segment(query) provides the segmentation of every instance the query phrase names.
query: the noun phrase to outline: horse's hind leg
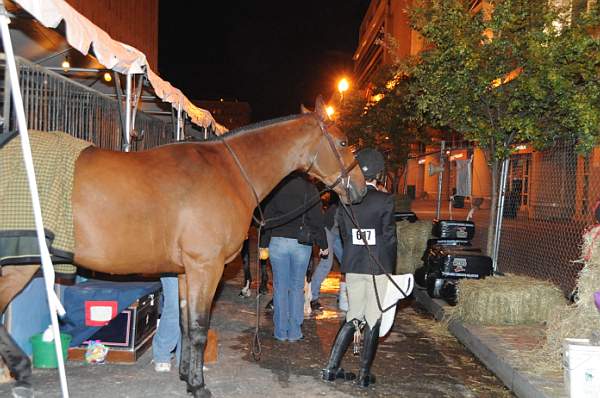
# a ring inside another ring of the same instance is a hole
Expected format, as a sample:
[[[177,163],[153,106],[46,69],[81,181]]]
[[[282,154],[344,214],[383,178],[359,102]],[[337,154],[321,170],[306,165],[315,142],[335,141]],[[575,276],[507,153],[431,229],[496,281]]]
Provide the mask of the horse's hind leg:
[[[187,382],[189,377],[190,361],[190,350],[189,327],[189,321],[187,299],[187,282],[185,273],[178,276],[179,284],[179,292],[180,314],[181,342],[181,355],[179,369],[180,379]]]
[[[0,324],[0,355],[17,382],[13,389],[13,394],[18,397],[24,397],[33,396],[30,381],[32,372],[30,359],[19,347],[9,334],[3,324]],[[32,265],[30,266],[6,266],[2,268],[2,275],[0,278],[0,313],[3,313],[10,302],[27,284],[38,269],[39,265]]]
[[[211,393],[205,386],[203,373],[204,355],[207,339],[212,301],[224,267],[223,258],[209,263],[197,264],[191,267],[186,266],[187,289],[189,325],[190,352],[189,376],[187,381],[188,391],[192,393],[195,398],[206,397],[210,397]]]
[[[33,396],[30,381],[32,373],[30,360],[26,353],[21,350],[21,349],[9,334],[3,324],[0,324],[0,355],[13,376],[15,377],[16,383],[13,389],[14,396],[21,397]]]

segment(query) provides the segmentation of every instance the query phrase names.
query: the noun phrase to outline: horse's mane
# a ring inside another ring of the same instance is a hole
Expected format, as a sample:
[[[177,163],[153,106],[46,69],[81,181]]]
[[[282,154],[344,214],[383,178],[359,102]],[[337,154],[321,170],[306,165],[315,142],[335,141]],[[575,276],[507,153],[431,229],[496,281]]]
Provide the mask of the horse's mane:
[[[231,130],[219,136],[212,136],[206,140],[202,140],[205,142],[210,141],[218,141],[224,138],[235,136],[248,132],[275,124],[297,119],[306,116],[306,114],[296,114],[267,120],[251,124]]]

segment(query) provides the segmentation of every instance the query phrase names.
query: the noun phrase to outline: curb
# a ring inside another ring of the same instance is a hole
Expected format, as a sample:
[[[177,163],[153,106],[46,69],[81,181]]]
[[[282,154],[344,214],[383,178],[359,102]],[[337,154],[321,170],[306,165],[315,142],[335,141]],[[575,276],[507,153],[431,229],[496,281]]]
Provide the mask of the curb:
[[[454,320],[449,323],[448,328],[451,333],[466,347],[519,398],[567,398],[563,383],[544,379],[523,371],[515,366],[502,349],[497,346],[489,336],[485,336],[477,326],[468,325],[458,320]],[[444,309],[447,305],[444,301],[437,299],[432,299],[425,290],[416,286],[413,292],[416,301],[427,309],[438,321],[443,319],[445,313]]]

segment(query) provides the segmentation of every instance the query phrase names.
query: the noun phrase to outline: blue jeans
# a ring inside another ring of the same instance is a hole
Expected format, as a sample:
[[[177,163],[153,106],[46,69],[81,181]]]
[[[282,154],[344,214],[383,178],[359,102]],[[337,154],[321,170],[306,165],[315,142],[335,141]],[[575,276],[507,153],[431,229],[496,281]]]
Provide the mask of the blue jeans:
[[[10,305],[10,327],[8,330],[19,347],[28,355],[32,355],[32,346],[29,339],[36,334],[44,332],[51,323],[51,319],[48,306],[47,295],[45,288],[45,283],[43,278],[33,278],[21,293],[14,297]]]
[[[333,263],[333,256],[337,257],[338,260],[341,264],[343,251],[342,247],[342,243],[338,228],[337,227],[332,230],[325,228],[325,229],[329,251],[329,255],[326,257],[321,259],[312,276],[311,285],[311,293],[313,302],[319,298],[321,284],[325,279],[331,270]]]
[[[304,281],[312,250],[311,246],[299,244],[296,239],[277,237],[272,237],[269,246],[269,253],[273,273],[274,337],[279,340],[295,341],[303,337],[301,328],[304,318],[303,308],[304,304]]]
[[[176,359],[178,364],[180,362],[181,340],[179,300],[178,277],[161,277],[162,291],[162,311],[159,325],[153,339],[153,356],[154,362],[171,362],[171,352],[176,349]]]

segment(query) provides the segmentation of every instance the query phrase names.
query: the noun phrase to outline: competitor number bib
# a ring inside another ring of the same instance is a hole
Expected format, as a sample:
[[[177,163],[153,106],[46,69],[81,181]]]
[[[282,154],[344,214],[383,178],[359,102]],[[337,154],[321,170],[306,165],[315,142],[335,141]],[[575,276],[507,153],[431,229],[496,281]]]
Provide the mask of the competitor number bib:
[[[372,229],[360,229],[352,228],[352,241],[353,245],[364,245],[366,240],[366,245],[376,245],[376,236],[375,229],[371,228]],[[360,236],[362,232],[363,237]],[[362,240],[364,236],[364,241]]]

